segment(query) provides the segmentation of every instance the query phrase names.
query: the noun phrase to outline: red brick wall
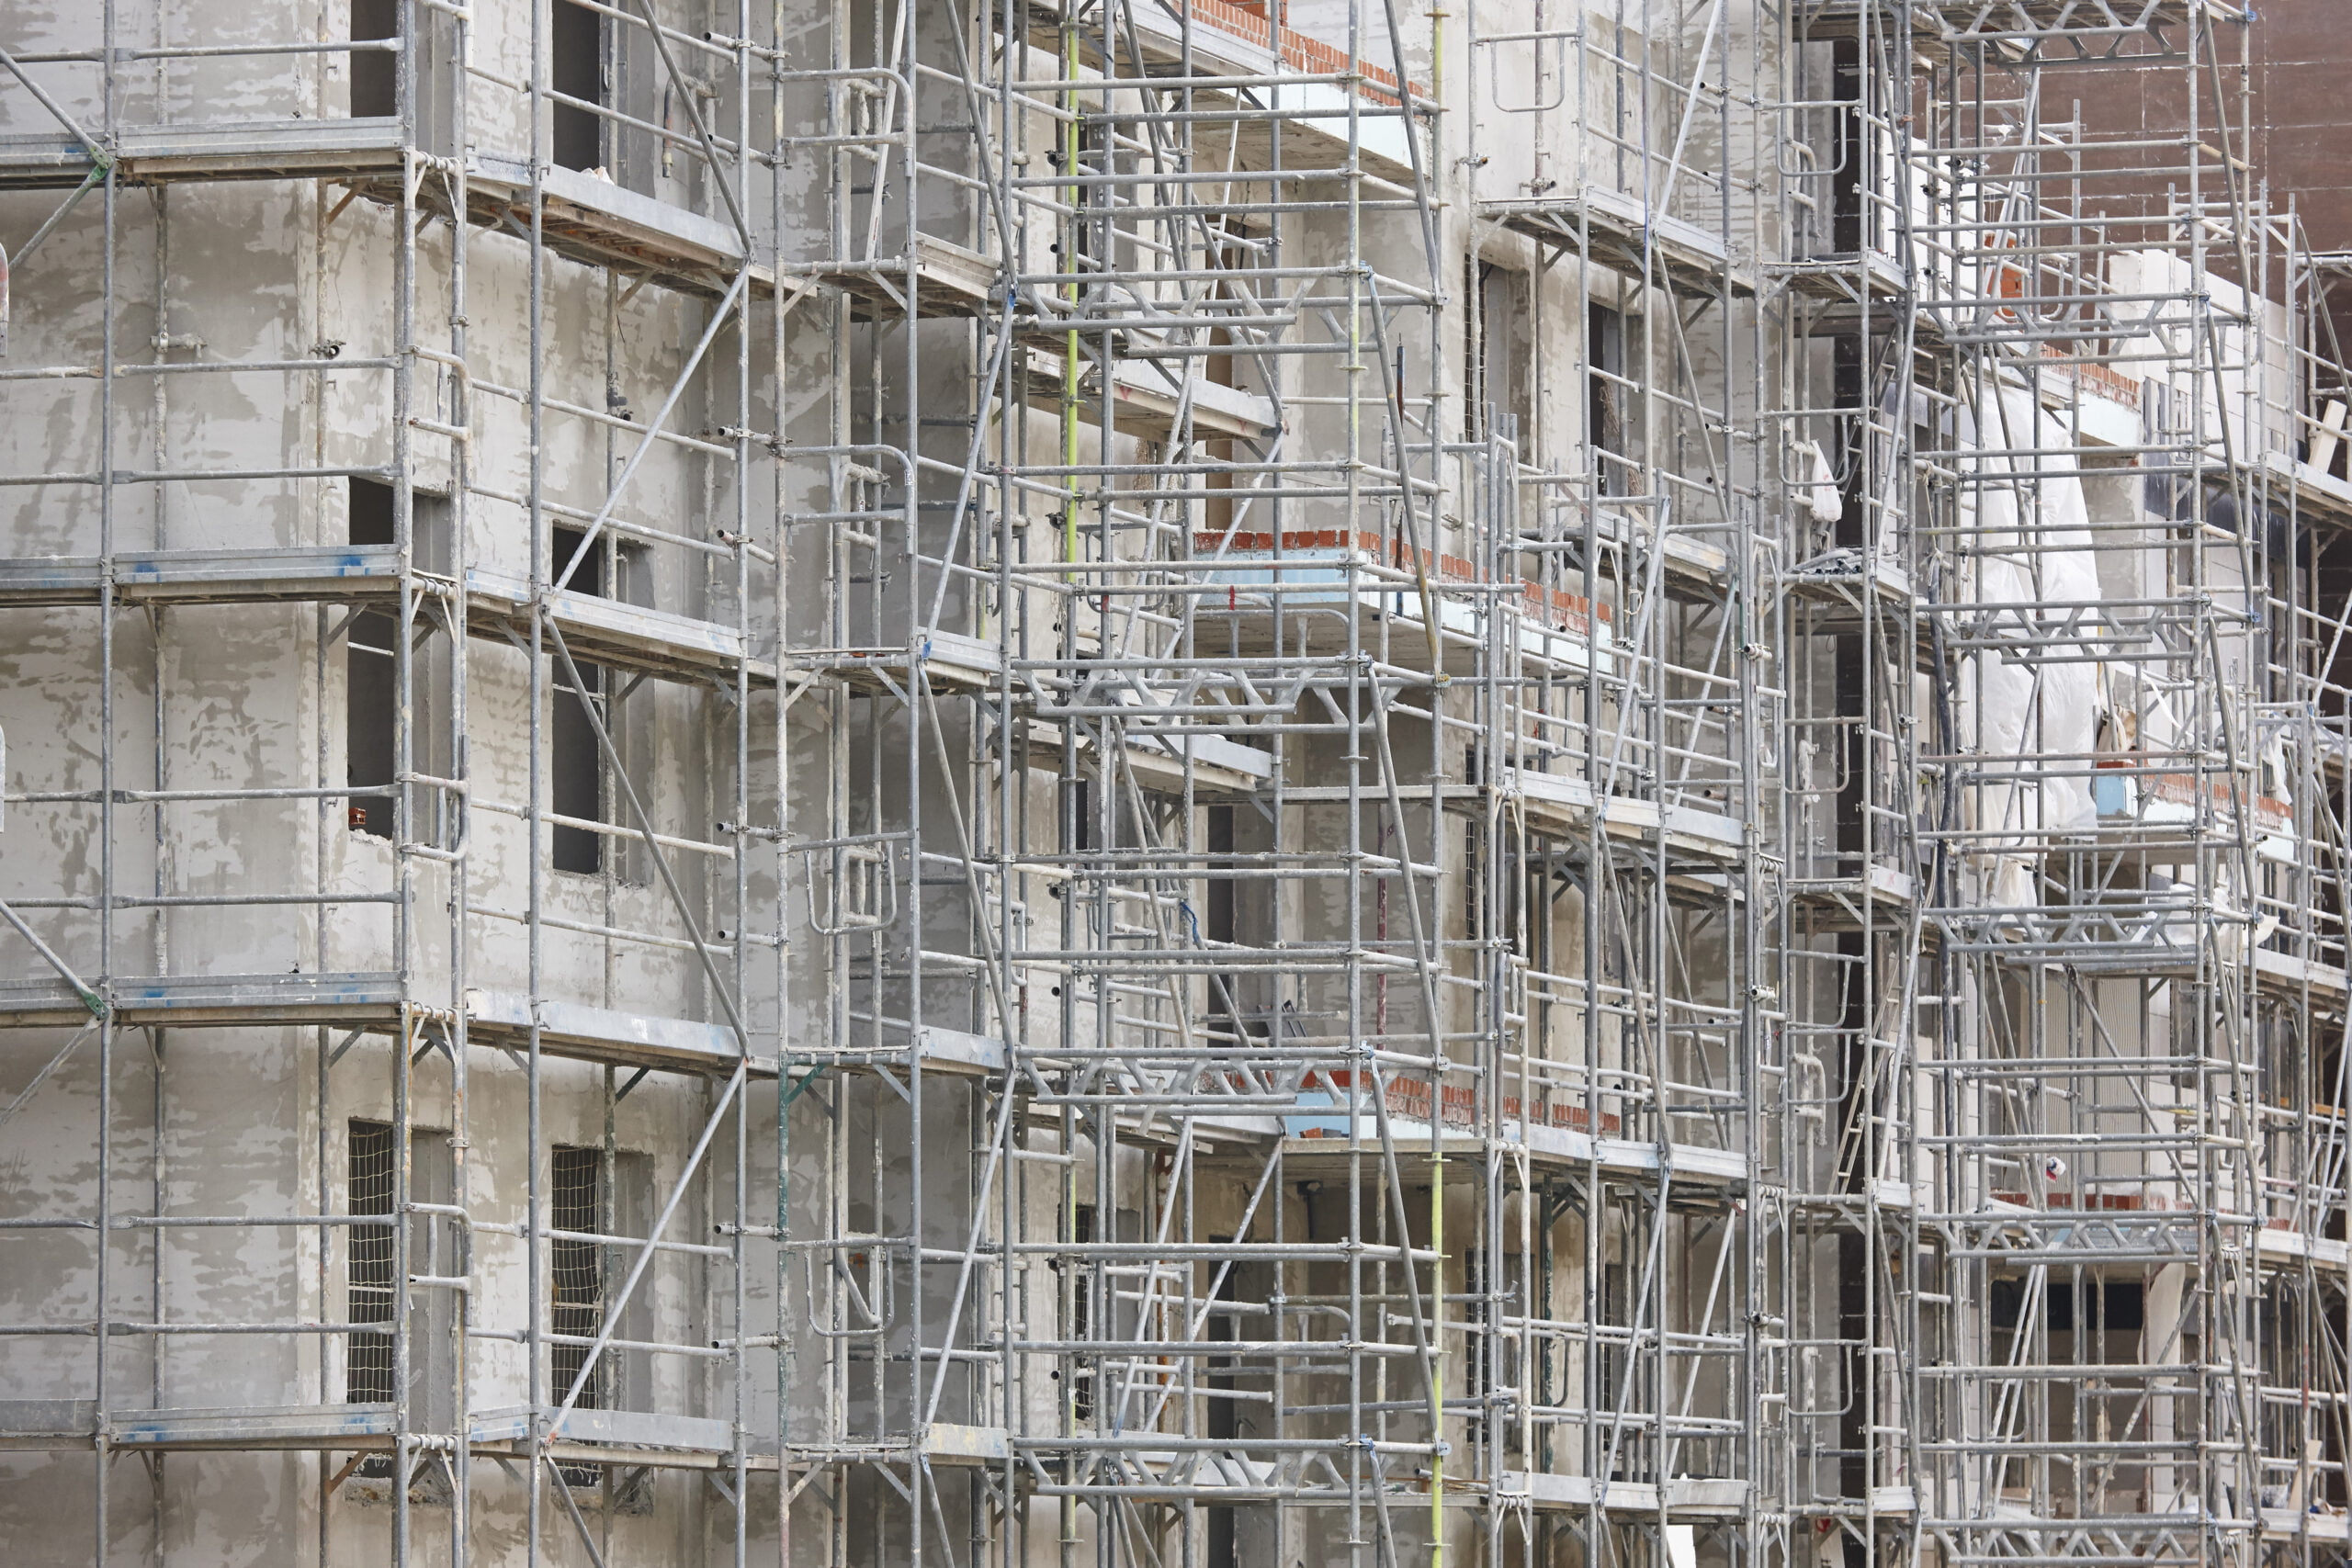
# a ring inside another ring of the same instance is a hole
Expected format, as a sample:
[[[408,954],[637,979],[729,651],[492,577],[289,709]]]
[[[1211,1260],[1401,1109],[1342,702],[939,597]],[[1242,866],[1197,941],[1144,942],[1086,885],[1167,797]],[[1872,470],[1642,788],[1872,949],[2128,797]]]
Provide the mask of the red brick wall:
[[[2241,115],[2234,64],[2244,39],[2253,95],[2250,146],[2229,149],[2250,164],[2256,189],[2267,181],[2274,209],[2294,200],[2311,243],[2322,250],[2352,250],[2352,5],[2346,0],[2259,0],[2251,24],[2217,24],[2222,90],[2231,124]],[[2044,115],[2064,120],[2078,102],[2093,135],[2110,138],[2180,135],[2190,121],[2186,73],[2177,64],[2148,70],[2106,67],[2049,71],[2043,76]],[[2086,190],[2085,209],[2129,223],[2165,209],[2165,180],[2157,175],[2109,174]],[[2219,150],[2213,73],[2201,72],[2197,116],[2202,141]],[[2100,160],[2109,170],[2182,159],[2183,152],[2111,152]],[[2338,285],[2335,302],[2340,337],[2352,350],[2352,286]],[[2116,237],[2129,241],[2153,231],[2125,227]],[[2274,294],[2284,281],[2275,272],[2264,287]]]

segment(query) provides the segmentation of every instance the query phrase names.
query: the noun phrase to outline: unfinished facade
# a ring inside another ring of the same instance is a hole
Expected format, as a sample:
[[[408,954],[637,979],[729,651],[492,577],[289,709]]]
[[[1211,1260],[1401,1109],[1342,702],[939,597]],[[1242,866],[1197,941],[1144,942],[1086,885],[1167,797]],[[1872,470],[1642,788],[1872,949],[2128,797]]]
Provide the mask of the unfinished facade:
[[[2346,823],[2352,818],[2352,484],[2324,254],[2247,164],[2246,12],[2211,0],[16,0],[0,12],[0,1551],[40,1563],[969,1565],[973,1568],[1818,1568],[2064,1562],[2312,1568],[2346,1556]],[[2181,112],[2185,135],[2100,133],[2083,85],[2128,79]]]

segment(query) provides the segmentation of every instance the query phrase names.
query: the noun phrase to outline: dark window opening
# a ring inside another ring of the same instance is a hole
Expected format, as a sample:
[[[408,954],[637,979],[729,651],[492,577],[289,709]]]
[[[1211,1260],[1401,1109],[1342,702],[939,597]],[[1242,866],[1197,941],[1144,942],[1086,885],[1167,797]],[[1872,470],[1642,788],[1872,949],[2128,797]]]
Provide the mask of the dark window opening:
[[[579,1409],[646,1410],[652,1404],[650,1353],[609,1344],[590,1366],[589,1350],[611,1314],[616,1341],[642,1343],[652,1338],[655,1269],[640,1279],[625,1302],[619,1293],[636,1259],[636,1250],[622,1241],[582,1239],[595,1236],[640,1237],[650,1234],[654,1217],[651,1158],[642,1154],[585,1146],[556,1145],[551,1163],[549,1269],[549,1404],[561,1405],[577,1381],[581,1388],[571,1404]],[[621,1512],[642,1513],[651,1503],[651,1476],[640,1468],[574,1462],[558,1466],[567,1486],[594,1488],[612,1481],[607,1504]]]
[[[1093,1315],[1091,1288],[1094,1273],[1090,1258],[1075,1258],[1069,1262],[1070,1303],[1068,1339],[1080,1343],[1091,1337]],[[1071,1393],[1072,1424],[1082,1427],[1093,1420],[1096,1363],[1090,1358],[1072,1356],[1068,1364],[1074,1382]],[[1072,1244],[1081,1247],[1091,1245],[1095,1239],[1097,1210],[1093,1204],[1075,1204],[1070,1233]]]
[[[390,615],[370,611],[355,618],[346,639],[347,686],[346,696],[347,785],[355,792],[347,797],[347,821],[351,829],[380,839],[390,840],[395,830],[396,796],[388,791],[394,780],[397,762],[397,620]],[[389,793],[357,793],[380,786]]]
[[[454,570],[453,514],[448,496],[413,486],[411,492],[411,562],[417,570],[448,576]],[[347,484],[347,542],[354,547],[391,547],[397,544],[397,495],[391,484],[355,475]]]
[[[555,92],[580,103],[555,103],[552,113],[553,162],[560,167],[585,171],[604,165],[602,118],[581,103],[605,107],[604,18],[595,12],[565,0],[556,0],[551,6],[551,85]]]
[[[1487,1252],[1483,1248],[1469,1248],[1463,1254],[1464,1303],[1462,1319],[1465,1349],[1464,1367],[1467,1393],[1474,1402],[1481,1401],[1489,1388],[1489,1371],[1486,1353],[1487,1343],[1487,1295],[1491,1289]],[[1480,1419],[1474,1416],[1474,1426]]]
[[[1108,186],[1087,185],[1079,187],[1079,209],[1072,217],[1068,231],[1072,250],[1069,271],[1082,274],[1099,271],[1103,261],[1128,248],[1116,241]],[[1089,120],[1080,131],[1076,171],[1081,175],[1102,175],[1115,173],[1117,162],[1107,126]],[[1081,286],[1081,290],[1089,299],[1100,292],[1103,285]]]
[[[600,1246],[593,1242],[558,1237],[550,1242],[550,1333],[560,1337],[549,1347],[550,1383],[548,1396],[550,1404],[562,1404],[587,1365],[589,1344],[600,1328],[605,1293]],[[560,1146],[553,1151],[551,1228],[559,1232],[602,1233],[604,1157],[600,1149]],[[602,1408],[605,1369],[601,1359],[571,1402],[576,1408]],[[594,1485],[602,1478],[599,1468],[563,1467],[565,1481],[573,1485]]]
[[[1625,1264],[1604,1262],[1599,1306],[1603,1325],[1624,1329],[1634,1326],[1634,1284]],[[1594,1352],[1594,1386],[1604,1399],[1615,1400],[1626,1386],[1630,1347],[1624,1342],[1613,1340],[1597,1347]]]
[[[384,1122],[355,1120],[347,1124],[346,1208],[351,1215],[386,1215],[386,1224],[349,1226],[347,1277],[348,1320],[356,1325],[389,1324],[395,1320],[395,1232],[390,1217],[393,1213],[396,1174],[394,1129]],[[345,1399],[353,1404],[385,1404],[396,1399],[394,1346],[390,1334],[362,1333],[351,1335],[345,1358]]]
[[[1206,1435],[1213,1440],[1232,1441],[1241,1438],[1238,1401],[1216,1395],[1238,1390],[1238,1379],[1234,1375],[1235,1359],[1227,1355],[1209,1359],[1207,1385],[1211,1393],[1204,1410]],[[1240,1568],[1238,1510],[1227,1505],[1207,1509],[1206,1568]],[[1238,1302],[1239,1266],[1210,1264],[1215,1282],[1214,1300],[1221,1304]],[[1241,1338],[1236,1314],[1212,1309],[1207,1324],[1208,1337],[1213,1342],[1231,1342]],[[1235,1239],[1229,1235],[1212,1235],[1212,1241],[1224,1246]]]
[[[589,1344],[601,1329],[606,1297],[603,1249],[599,1243],[559,1236],[550,1241],[550,1333],[558,1337],[549,1348],[549,1404],[561,1405],[588,1364]],[[560,1146],[553,1149],[550,1226],[556,1231],[604,1235],[605,1157],[601,1148]],[[610,1369],[609,1356],[600,1357],[571,1403],[577,1409],[605,1408]],[[570,1486],[594,1486],[602,1481],[601,1465],[566,1465],[559,1469]]]
[[[585,661],[576,661],[582,685],[576,691],[566,678],[561,663],[555,664],[555,692],[549,743],[551,804],[554,814],[582,821],[605,822],[605,787],[602,751],[596,734],[596,721],[611,722],[605,671]],[[588,542],[581,530],[555,528],[549,581],[560,581],[570,568],[569,592],[602,597],[605,593],[607,539]],[[587,874],[600,874],[605,863],[605,836],[588,829],[557,823],[551,830],[552,863],[557,870]]]
[[[392,1123],[355,1118],[346,1123],[345,1212],[354,1216],[381,1216],[382,1224],[354,1224],[345,1230],[346,1321],[359,1328],[382,1325],[388,1331],[400,1322],[403,1291],[397,1224],[401,1146]],[[409,1423],[413,1429],[447,1432],[456,1425],[455,1298],[444,1289],[425,1288],[408,1294],[406,1322]],[[401,1397],[394,1333],[356,1332],[346,1338],[343,1397],[352,1404],[392,1404]],[[407,1151],[409,1199],[416,1203],[449,1204],[455,1193],[454,1151],[447,1131],[413,1129]],[[458,1234],[445,1218],[415,1214],[407,1222],[407,1275],[435,1279],[465,1274]],[[416,1472],[412,1496],[447,1502],[446,1475]],[[394,1474],[390,1455],[367,1460],[357,1473],[371,1480]]]
[[[559,679],[550,744],[550,780],[553,812],[581,821],[604,821],[604,792],[600,749],[588,711],[589,704],[602,705],[605,699],[603,671],[590,664],[579,667],[583,690]],[[601,873],[605,860],[605,836],[590,829],[558,822],[551,831],[552,863],[556,870],[591,875]]]
[[[1470,292],[1477,313],[1477,332],[1464,382],[1465,428],[1472,440],[1500,436],[1525,446],[1532,427],[1532,329],[1531,290],[1524,273],[1474,259],[1471,263]]]
[[[348,825],[354,829],[388,840],[394,836],[398,724],[397,616],[370,610],[354,617],[346,635],[346,784],[354,790],[382,788],[386,793],[350,795],[346,801]],[[348,488],[348,542],[354,547],[378,547],[396,544],[395,496],[390,486],[354,477]]]
[[[1464,333],[1462,390],[1464,439],[1480,439],[1486,432],[1485,376],[1482,362],[1483,344],[1478,333]],[[1473,302],[1473,310],[1483,304],[1483,265],[1476,255],[1464,258],[1464,295]]]
[[[397,115],[397,54],[380,50],[352,51],[349,59],[350,112],[353,118],[389,118]],[[351,0],[350,40],[359,42],[393,39],[400,35],[399,0]]]
[[[1587,431],[1597,484],[1602,494],[1628,494],[1632,487],[1616,459],[1625,452],[1624,392],[1626,332],[1624,316],[1611,308],[1593,302],[1589,310],[1587,337],[1588,386]]]
[[[1224,1037],[1222,1043],[1239,1045],[1247,1028],[1240,1003],[1241,975],[1228,971],[1212,974],[1209,1007],[1212,1028]],[[1238,942],[1238,883],[1231,875],[1213,875],[1207,881],[1205,935],[1213,943],[1230,944]],[[1228,806],[1209,807],[1206,815],[1207,848],[1216,867],[1222,869],[1236,865],[1235,807]]]
[[[2143,1287],[2140,1281],[2085,1280],[2083,1293],[2088,1301],[2078,1315],[2076,1289],[2072,1282],[2053,1280],[2043,1283],[2039,1324],[2052,1333],[2070,1333],[2079,1327],[2136,1333],[2143,1327],[2144,1315]],[[2025,1318],[2030,1281],[2027,1278],[2015,1277],[1992,1280],[1988,1303],[1994,1328],[2014,1333]]]
[[[2321,1046],[2312,1099],[2316,1103],[2342,1106],[2347,1102],[2346,1040],[2340,1025]],[[2330,1203],[2322,1224],[2322,1235],[2330,1240],[2346,1239],[2347,1222],[2343,1205]],[[2332,878],[2323,879],[2324,895],[2322,900],[2324,912],[2341,922],[2343,896]]]
[[[592,545],[584,530],[558,526],[551,531],[551,560],[548,580],[551,584],[560,582],[566,591],[598,597],[605,596],[605,564],[611,543],[611,533],[601,530]]]
[[[1208,933],[1213,941],[1234,942],[1237,927],[1236,882],[1229,874],[1211,877],[1207,891]],[[1230,868],[1235,852],[1235,808],[1230,806],[1214,806],[1206,811],[1207,847],[1218,868]]]
[[[400,694],[398,676],[399,617],[388,612],[369,610],[354,616],[346,631],[346,786],[355,792],[345,803],[350,829],[390,840],[400,829],[399,802],[416,798],[396,787],[399,764]],[[397,496],[391,485],[355,476],[347,485],[347,544],[356,547],[388,547],[397,544]],[[419,570],[447,573],[452,548],[451,512],[447,497],[411,490],[411,559]],[[412,759],[421,768],[429,767],[428,686],[424,666],[413,658],[409,699]]]
[[[605,1300],[604,1269],[600,1246],[596,1242],[559,1237],[550,1242],[552,1334],[591,1340],[600,1328]],[[605,1156],[600,1148],[560,1146],[553,1149],[551,1228],[558,1232],[603,1234]],[[558,1342],[551,1347],[549,1401],[562,1404],[587,1361],[588,1344]],[[601,1361],[571,1403],[582,1408],[602,1408],[605,1369]]]

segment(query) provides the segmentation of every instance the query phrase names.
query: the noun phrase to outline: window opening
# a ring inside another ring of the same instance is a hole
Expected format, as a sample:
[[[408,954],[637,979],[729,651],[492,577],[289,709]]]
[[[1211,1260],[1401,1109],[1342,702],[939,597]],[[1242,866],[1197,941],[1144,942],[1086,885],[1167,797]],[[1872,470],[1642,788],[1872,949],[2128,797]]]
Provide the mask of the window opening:
[[[1625,442],[1623,378],[1624,374],[1626,333],[1624,317],[1616,310],[1596,302],[1589,306],[1587,334],[1588,384],[1588,438],[1591,446],[1593,467],[1598,491],[1605,495],[1628,493],[1630,490],[1618,460],[1624,455]]]
[[[594,1242],[558,1237],[550,1243],[552,1333],[582,1340],[593,1339],[601,1325],[606,1292],[600,1246]],[[553,1151],[551,1229],[560,1232],[603,1234],[605,1156],[601,1148],[560,1146]],[[550,1348],[550,1403],[561,1404],[587,1361],[588,1344],[558,1342]],[[605,1367],[600,1361],[573,1402],[580,1408],[604,1408]]]
[[[1530,333],[1532,328],[1529,282],[1523,272],[1475,259],[1471,263],[1478,330],[1465,389],[1465,422],[1473,440],[1500,435],[1524,446],[1532,424]]]
[[[385,840],[394,837],[398,825],[398,804],[406,793],[397,788],[400,695],[398,684],[399,616],[391,613],[371,609],[355,615],[345,635],[346,786],[356,792],[345,799],[348,827]],[[354,476],[347,487],[347,543],[356,547],[387,547],[397,544],[396,498],[392,486]],[[422,570],[446,570],[450,544],[448,498],[413,490],[411,493],[412,560]],[[430,764],[424,755],[428,684],[413,664],[410,699],[412,751],[420,766]]]
[[[396,1234],[400,1144],[391,1122],[355,1118],[346,1123],[345,1210],[354,1216],[382,1216],[383,1224],[348,1226],[346,1273],[346,1321],[356,1325],[390,1325],[399,1322],[402,1291]],[[429,1287],[409,1292],[407,1306],[409,1423],[413,1430],[448,1432],[456,1422],[456,1297],[446,1290]],[[401,1397],[394,1337],[389,1332],[351,1334],[345,1359],[345,1400],[354,1404],[391,1404]],[[447,1130],[412,1128],[408,1150],[409,1197],[415,1203],[447,1205],[455,1201],[455,1155]],[[419,1213],[408,1221],[408,1274],[433,1280],[465,1274],[458,1231],[447,1218]],[[447,1475],[429,1467],[412,1475],[435,1500],[446,1500]],[[367,1479],[384,1480],[394,1474],[390,1456],[374,1456],[356,1472]]]
[[[601,1327],[607,1296],[602,1246],[594,1242],[559,1236],[550,1241],[550,1333],[559,1337],[549,1346],[549,1404],[561,1404],[587,1363],[590,1345]],[[605,1234],[605,1152],[599,1148],[558,1145],[552,1152],[551,1229],[559,1233]],[[572,1404],[576,1409],[605,1409],[611,1366],[608,1351],[591,1371]],[[602,1483],[602,1465],[559,1465],[559,1472],[570,1487],[594,1487]]]
[[[552,114],[553,161],[560,166],[584,172],[603,166],[603,119],[589,106],[606,107],[605,60],[605,30],[602,16],[570,0],[555,0],[550,7],[551,85],[555,92],[578,103],[555,102]]]
[[[395,825],[395,801],[390,792],[397,768],[397,616],[379,611],[367,611],[354,617],[346,635],[346,784],[355,790],[381,785],[387,793],[351,795],[346,801],[348,827],[380,839],[391,839]],[[348,542],[355,547],[390,546],[395,543],[394,496],[390,486],[354,477],[348,493]]]
[[[395,1234],[391,1221],[396,1181],[394,1129],[386,1122],[353,1120],[347,1129],[346,1207],[353,1216],[387,1216],[385,1224],[350,1226],[347,1274],[348,1319],[354,1325],[390,1324],[395,1318]],[[372,1332],[351,1335],[345,1358],[345,1401],[356,1404],[386,1404],[396,1399],[394,1347],[390,1335]]]
[[[557,665],[549,750],[551,805],[554,814],[584,821],[607,821],[604,760],[595,731],[596,719],[611,724],[606,673],[601,667],[575,659],[582,686],[575,690]],[[548,580],[554,582],[583,551],[568,586],[570,592],[603,598],[605,587],[606,539],[589,542],[582,531],[560,527],[553,530],[553,562]],[[552,863],[556,870],[588,874],[598,874],[605,864],[606,837],[589,829],[558,824],[552,828]]]
[[[397,55],[387,51],[354,51],[349,54],[350,111],[352,118],[389,118],[397,115]],[[399,0],[350,0],[350,39],[354,43],[392,39],[400,36]]]
[[[1080,1343],[1091,1337],[1093,1314],[1091,1292],[1093,1274],[1090,1259],[1080,1257],[1071,1258],[1069,1340]],[[1092,1422],[1095,1405],[1096,1367],[1093,1360],[1081,1355],[1070,1359],[1072,1422],[1082,1427]],[[1095,1238],[1096,1206],[1091,1204],[1075,1204],[1071,1225],[1071,1242],[1079,1247],[1090,1246]]]

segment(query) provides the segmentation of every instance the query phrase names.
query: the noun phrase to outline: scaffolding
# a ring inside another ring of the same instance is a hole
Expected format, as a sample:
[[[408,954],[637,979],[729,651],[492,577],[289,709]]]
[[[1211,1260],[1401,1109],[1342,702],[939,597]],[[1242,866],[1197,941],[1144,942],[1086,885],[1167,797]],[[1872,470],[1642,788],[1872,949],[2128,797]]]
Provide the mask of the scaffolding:
[[[328,7],[11,16],[0,35],[0,398],[7,920],[0,1196],[0,1514],[43,1559],[594,1562],[1704,1565],[2340,1562],[2346,1537],[2346,827],[2352,818],[2345,374],[2326,308],[2341,272],[2248,167],[2247,16],[2220,0],[1475,0],[1460,12],[1366,2],[349,0]],[[2177,95],[2183,134],[2119,131],[2101,107],[2126,82]]]

